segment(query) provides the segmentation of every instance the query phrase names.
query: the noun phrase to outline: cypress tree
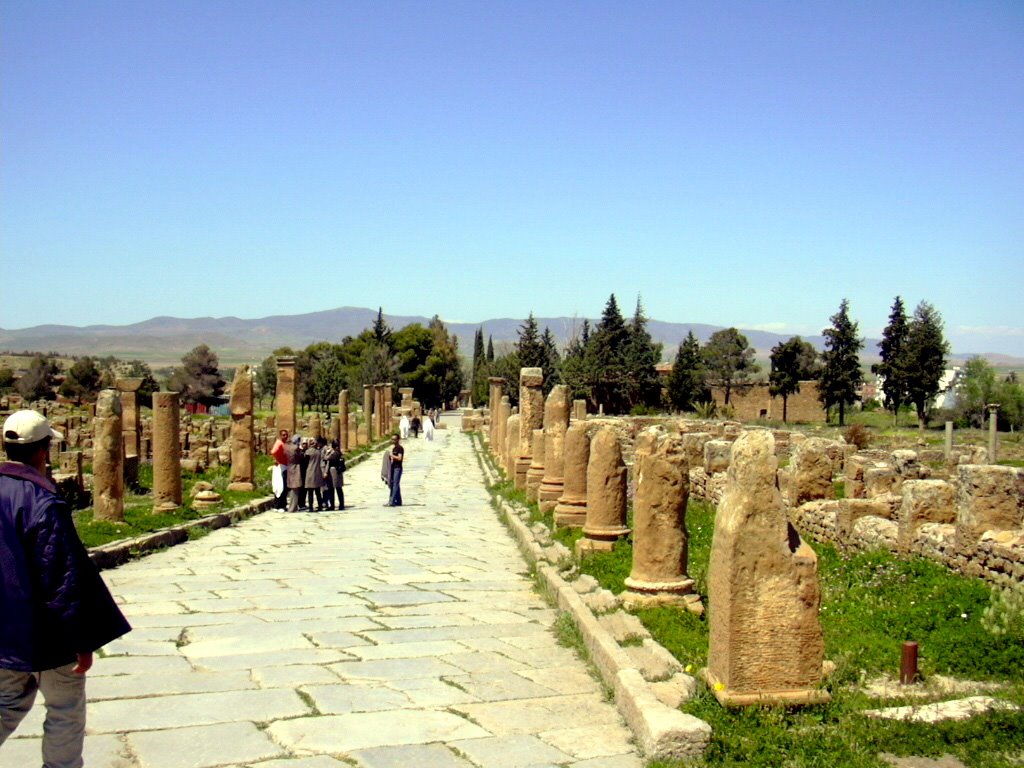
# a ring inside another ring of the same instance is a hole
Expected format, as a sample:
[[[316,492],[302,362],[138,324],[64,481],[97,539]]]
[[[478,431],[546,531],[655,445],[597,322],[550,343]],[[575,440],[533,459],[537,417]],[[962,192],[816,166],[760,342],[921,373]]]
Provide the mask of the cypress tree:
[[[656,367],[661,357],[661,344],[655,344],[646,326],[648,321],[645,315],[640,298],[638,297],[634,315],[627,329],[627,341],[624,353],[627,374],[626,383],[626,395],[630,409],[640,406],[649,407],[659,405],[661,397],[661,387]]]
[[[628,395],[626,388],[627,370],[625,356],[629,335],[625,321],[618,307],[615,295],[611,294],[596,328],[588,340],[585,358],[585,367],[588,378],[588,386],[594,403],[609,413],[624,413],[628,408]]]
[[[894,424],[898,424],[898,412],[901,406],[909,401],[909,383],[907,379],[907,363],[905,349],[909,327],[904,305],[900,296],[896,296],[890,312],[889,321],[878,344],[881,362],[872,366],[872,372],[883,378],[884,406],[894,414]]]
[[[909,324],[905,347],[905,364],[908,398],[915,406],[920,430],[925,429],[928,407],[939,391],[939,387],[945,368],[945,359],[949,352],[949,346],[944,337],[943,322],[940,314],[930,303],[922,301],[918,305]]]
[[[856,390],[863,380],[860,365],[859,354],[864,342],[858,337],[858,324],[849,317],[849,301],[844,298],[837,313],[830,318],[831,327],[822,330],[825,337],[825,350],[822,354],[823,364],[819,381],[819,398],[826,409],[838,405],[840,426],[845,425],[845,409],[856,401]]]
[[[668,398],[673,408],[680,411],[693,411],[697,403],[708,402],[711,398],[705,383],[705,370],[704,361],[699,341],[691,330],[683,341],[679,345],[668,384]]]

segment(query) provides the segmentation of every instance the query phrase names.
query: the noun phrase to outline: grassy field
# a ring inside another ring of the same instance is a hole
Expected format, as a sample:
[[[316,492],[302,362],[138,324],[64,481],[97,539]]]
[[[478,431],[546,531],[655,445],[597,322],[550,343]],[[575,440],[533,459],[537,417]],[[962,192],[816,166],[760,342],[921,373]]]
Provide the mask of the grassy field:
[[[822,594],[821,615],[826,657],[837,666],[825,683],[833,698],[829,704],[800,708],[723,708],[702,683],[697,696],[682,709],[712,724],[714,739],[701,765],[769,767],[788,766],[842,766],[882,768],[879,753],[936,757],[951,753],[973,768],[1017,765],[1024,754],[1024,713],[1004,712],[976,717],[966,722],[922,725],[872,720],[860,714],[864,709],[908,704],[911,700],[875,700],[863,691],[863,681],[886,677],[898,678],[902,642],[910,639],[919,643],[921,673],[925,680],[941,676],[1000,684],[994,695],[1024,706],[1024,613],[1011,611],[993,626],[991,607],[998,596],[982,581],[964,578],[922,558],[901,559],[885,552],[841,552],[831,545],[816,545]],[[636,613],[657,641],[667,648],[689,671],[696,671],[707,663],[708,620],[677,608],[641,609]],[[693,501],[688,505],[689,573],[704,596],[715,514],[713,505]],[[594,576],[605,588],[619,594],[632,565],[631,541],[618,542],[611,553],[592,554],[581,560],[580,571]],[[504,481],[492,490],[531,509],[531,523],[542,521],[552,527],[553,521]],[[555,538],[571,548],[580,531],[561,528],[553,530]],[[677,768],[674,763],[652,763],[650,768]]]

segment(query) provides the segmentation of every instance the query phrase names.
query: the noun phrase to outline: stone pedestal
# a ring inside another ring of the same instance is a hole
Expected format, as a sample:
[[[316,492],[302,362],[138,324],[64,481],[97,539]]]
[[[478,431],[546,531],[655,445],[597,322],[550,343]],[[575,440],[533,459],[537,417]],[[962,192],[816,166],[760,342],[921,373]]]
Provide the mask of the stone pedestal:
[[[545,513],[554,510],[563,491],[564,485],[564,451],[565,437],[569,424],[569,412],[566,385],[556,385],[545,400],[544,423],[544,474],[538,493],[539,509]]]
[[[278,429],[287,429],[290,435],[296,434],[296,373],[294,357],[278,357],[277,362],[277,380],[275,394],[275,404],[276,422]]]
[[[514,468],[516,488],[522,490],[526,489],[526,475],[532,462],[534,430],[543,428],[543,373],[540,367],[520,369],[520,388],[519,397],[520,433],[518,453],[516,457]]]
[[[611,551],[614,542],[630,533],[627,523],[627,472],[617,434],[612,427],[604,426],[597,430],[590,442],[590,455],[587,470],[587,503],[586,522],[583,527],[584,538],[577,541],[577,554],[589,551]]]
[[[689,468],[684,459],[677,439],[652,437],[653,443],[645,452],[638,451],[635,466],[637,480],[634,501],[633,559],[630,576],[625,580],[626,592],[622,595],[624,604],[629,608],[661,605],[677,605],[699,614],[704,613],[700,597],[694,593],[694,581],[687,576],[688,542],[685,516],[689,493]]]
[[[533,502],[538,501],[538,492],[545,473],[544,464],[545,460],[544,449],[544,429],[534,429],[531,443],[532,451],[531,462],[526,474],[526,496],[528,501]]]
[[[93,451],[93,506],[95,519],[119,522],[124,520],[123,434],[121,401],[120,393],[112,388],[100,391],[96,405],[96,415],[93,421],[94,436]]]
[[[172,510],[182,505],[181,454],[179,435],[179,392],[154,392],[153,397],[153,485],[154,511],[163,511]]]
[[[569,527],[581,527],[586,523],[587,501],[587,470],[590,452],[590,442],[584,422],[572,422],[568,428],[565,437],[563,456],[563,489],[554,509],[554,521],[556,526]]]
[[[253,376],[249,365],[240,365],[236,370],[232,385],[229,406],[231,418],[231,474],[228,490],[235,491],[250,492],[254,491],[255,437],[253,427]]]
[[[819,687],[822,678],[823,640],[818,616],[820,600],[816,555],[787,520],[785,507],[776,485],[777,460],[774,454],[774,440],[769,431],[756,430],[743,433],[734,444],[725,491],[717,512],[708,577],[710,609],[708,666],[704,676],[718,700],[725,706],[820,703],[829,700],[829,694]]]
[[[578,420],[582,421],[586,418],[587,412],[586,408],[587,402],[585,399],[575,399],[572,403],[572,412],[571,416],[572,420]]]
[[[121,409],[123,440],[123,460],[124,482],[127,487],[136,487],[138,483],[138,469],[141,450],[140,440],[141,428],[139,414],[138,391],[143,382],[142,378],[132,378],[118,377],[115,381],[115,388],[118,390],[121,402]]]

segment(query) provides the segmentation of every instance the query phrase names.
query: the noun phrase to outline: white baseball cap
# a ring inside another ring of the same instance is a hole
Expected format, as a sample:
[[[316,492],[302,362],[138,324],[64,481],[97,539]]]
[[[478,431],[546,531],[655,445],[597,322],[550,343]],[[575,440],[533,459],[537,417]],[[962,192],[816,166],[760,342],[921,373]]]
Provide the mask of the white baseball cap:
[[[7,418],[3,427],[3,438],[5,443],[24,444],[30,444],[48,438],[63,439],[63,434],[53,429],[47,419],[35,410],[26,409],[17,411]]]

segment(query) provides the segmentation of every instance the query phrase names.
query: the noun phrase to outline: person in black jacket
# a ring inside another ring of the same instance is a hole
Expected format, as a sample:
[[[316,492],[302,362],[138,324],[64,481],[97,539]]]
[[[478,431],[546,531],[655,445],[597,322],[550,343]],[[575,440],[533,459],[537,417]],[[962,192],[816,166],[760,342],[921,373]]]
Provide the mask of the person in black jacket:
[[[63,438],[38,411],[22,410],[11,415],[3,425],[4,448],[10,461],[0,464],[0,634],[0,746],[10,736],[33,705],[37,691],[42,690],[46,709],[42,746],[43,765],[58,768],[81,768],[85,728],[85,674],[93,664],[93,652],[131,630],[76,533],[69,506],[56,495],[54,486],[45,473],[51,438]]]

